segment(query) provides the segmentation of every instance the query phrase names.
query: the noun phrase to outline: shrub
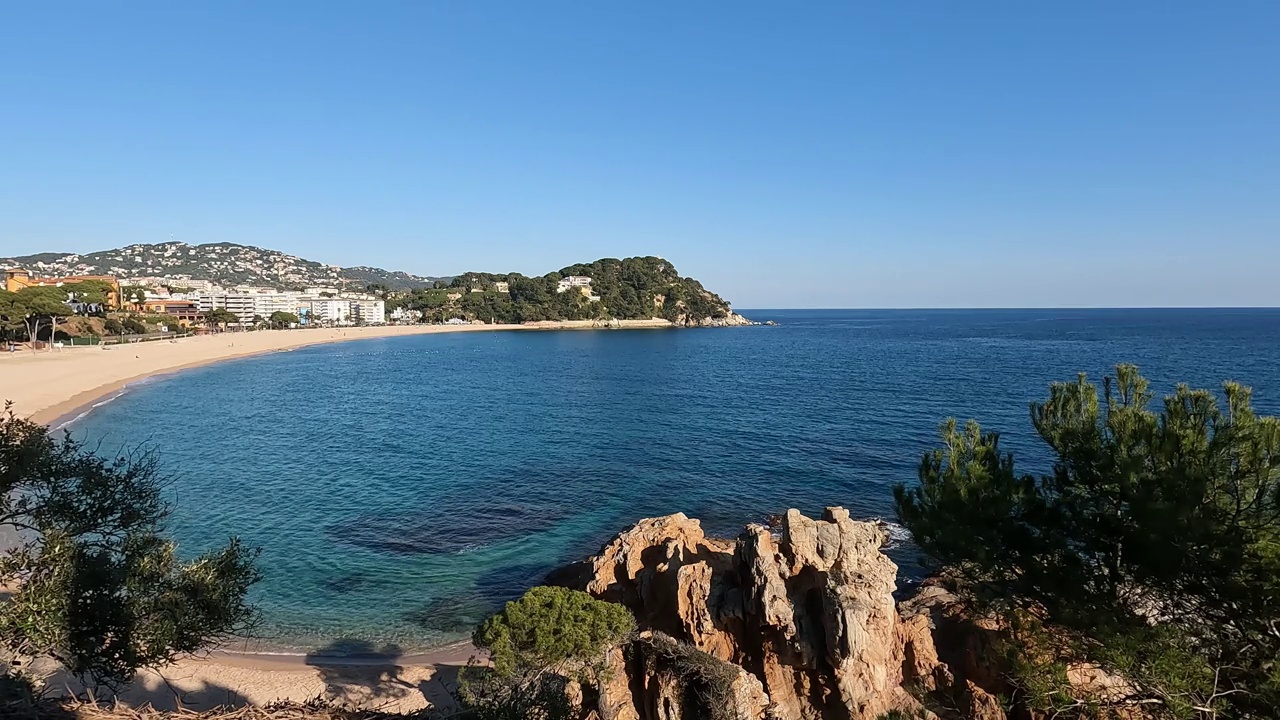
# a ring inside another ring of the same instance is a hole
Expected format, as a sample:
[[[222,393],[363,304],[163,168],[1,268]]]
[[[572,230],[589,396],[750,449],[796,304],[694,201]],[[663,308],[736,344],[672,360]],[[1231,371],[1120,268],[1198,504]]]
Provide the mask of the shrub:
[[[608,646],[621,641],[634,630],[635,622],[629,611],[620,605],[596,600],[586,593],[565,588],[540,586],[532,589],[519,599],[507,603],[503,610],[484,622],[472,636],[475,646],[488,650],[495,669],[499,674],[508,675],[522,668],[563,669],[567,662],[581,663],[591,661]]]
[[[1277,659],[1280,652],[1280,488],[1280,419],[1254,415],[1247,387],[1224,383],[1225,407],[1208,391],[1179,386],[1154,412],[1147,382],[1133,366],[1122,365],[1104,382],[1102,394],[1081,375],[1076,382],[1053,384],[1048,401],[1031,405],[1032,424],[1055,458],[1052,468],[1038,476],[1016,472],[1013,454],[1001,454],[998,434],[984,432],[972,421],[961,431],[952,420],[943,427],[944,447],[924,456],[918,487],[895,487],[897,515],[935,567],[948,567],[969,599],[979,610],[1002,614],[1011,628],[1042,623],[1054,645],[1052,663],[1090,662],[1129,680],[1136,690],[1121,702],[1141,702],[1146,709],[1181,718],[1214,711],[1249,718],[1280,705]],[[1025,695],[1062,700],[1052,687],[1024,683]],[[1049,679],[1060,675],[1040,667],[1023,675]]]
[[[0,605],[0,641],[16,658],[50,656],[90,684],[116,687],[128,681],[139,667],[159,665],[247,630],[255,614],[245,601],[249,586],[257,580],[256,552],[232,539],[226,546],[186,563],[178,558],[176,546],[160,533],[169,511],[160,498],[164,482],[152,457],[101,459],[67,434],[58,439],[44,426],[15,416],[11,410],[0,416],[0,528],[16,540],[0,554],[0,585],[13,589],[10,600]]]
[[[635,623],[629,611],[622,606],[597,600],[585,593],[558,587],[535,587],[517,600],[507,603],[503,610],[484,622],[473,634],[474,645],[491,653],[492,668],[469,665],[462,677],[461,692],[464,701],[481,720],[557,720],[573,716],[575,711],[568,693],[568,684],[572,679],[587,687],[598,683],[602,677],[605,649],[622,641],[634,631]]]

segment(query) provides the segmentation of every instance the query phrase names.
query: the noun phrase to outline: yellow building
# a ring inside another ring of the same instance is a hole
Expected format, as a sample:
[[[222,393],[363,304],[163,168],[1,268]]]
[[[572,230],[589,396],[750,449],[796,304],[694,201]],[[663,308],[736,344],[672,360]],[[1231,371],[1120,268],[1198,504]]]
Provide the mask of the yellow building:
[[[111,287],[107,292],[106,303],[109,309],[119,309],[120,293],[120,286],[118,280],[113,276],[74,276],[45,278],[34,276],[27,270],[19,268],[5,270],[5,289],[10,292],[17,292],[25,287],[56,286],[68,285],[90,280],[107,282]]]

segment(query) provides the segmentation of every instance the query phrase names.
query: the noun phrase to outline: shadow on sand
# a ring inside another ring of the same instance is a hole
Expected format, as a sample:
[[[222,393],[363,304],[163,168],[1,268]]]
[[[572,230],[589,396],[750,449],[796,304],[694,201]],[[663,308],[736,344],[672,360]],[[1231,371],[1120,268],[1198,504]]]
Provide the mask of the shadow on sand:
[[[334,705],[372,710],[416,709],[424,706],[430,708],[430,716],[447,717],[458,712],[458,675],[464,664],[457,662],[433,663],[429,666],[407,662],[401,648],[393,644],[377,647],[364,640],[340,639],[308,654],[304,662],[319,671],[325,687],[322,699]]]

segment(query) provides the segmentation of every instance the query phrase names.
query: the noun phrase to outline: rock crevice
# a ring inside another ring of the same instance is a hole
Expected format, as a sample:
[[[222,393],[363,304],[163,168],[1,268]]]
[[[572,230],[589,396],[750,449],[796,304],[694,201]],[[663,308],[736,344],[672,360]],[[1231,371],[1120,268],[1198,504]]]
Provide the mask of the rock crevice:
[[[661,633],[740,672],[722,717],[788,720],[874,720],[890,710],[919,710],[918,703],[903,690],[904,671],[932,675],[939,662],[913,633],[924,628],[904,625],[894,601],[897,567],[881,550],[887,539],[876,523],[854,521],[843,508],[828,508],[820,519],[811,519],[792,509],[783,517],[779,534],[761,525],[749,525],[735,541],[707,538],[698,521],[679,514],[641,521],[606,544],[596,556],[554,576],[553,580],[629,607],[643,630]],[[599,712],[603,720],[659,717],[677,720],[655,708],[678,708],[671,673],[659,673],[653,664],[622,663],[620,654],[616,669],[628,679],[613,681]]]

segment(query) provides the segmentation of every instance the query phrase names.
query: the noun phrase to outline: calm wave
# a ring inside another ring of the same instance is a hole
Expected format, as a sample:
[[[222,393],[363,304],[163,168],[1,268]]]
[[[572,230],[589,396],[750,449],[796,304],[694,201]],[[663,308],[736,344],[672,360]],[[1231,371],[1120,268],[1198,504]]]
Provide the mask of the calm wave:
[[[782,326],[699,331],[490,333],[402,337],[307,348],[193,369],[140,385],[74,423],[74,429],[108,450],[145,445],[159,451],[172,476],[173,533],[187,552],[209,547],[236,533],[262,548],[266,578],[254,595],[264,614],[266,647],[298,651],[418,649],[457,640],[496,606],[539,580],[547,570],[585,554],[636,518],[680,511],[699,518],[712,533],[736,533],[743,523],[794,506],[810,513],[835,503],[866,517],[891,516],[890,486],[914,478],[919,456],[934,445],[937,425],[947,416],[974,417],[1003,434],[1024,465],[1043,467],[1044,455],[1031,436],[1026,407],[1051,381],[1071,379],[1081,370],[1097,378],[1116,362],[1137,361],[1161,393],[1180,380],[1212,388],[1228,377],[1254,386],[1259,410],[1280,415],[1280,310],[1020,310],[1016,311],[747,311],[754,320],[776,319]]]

